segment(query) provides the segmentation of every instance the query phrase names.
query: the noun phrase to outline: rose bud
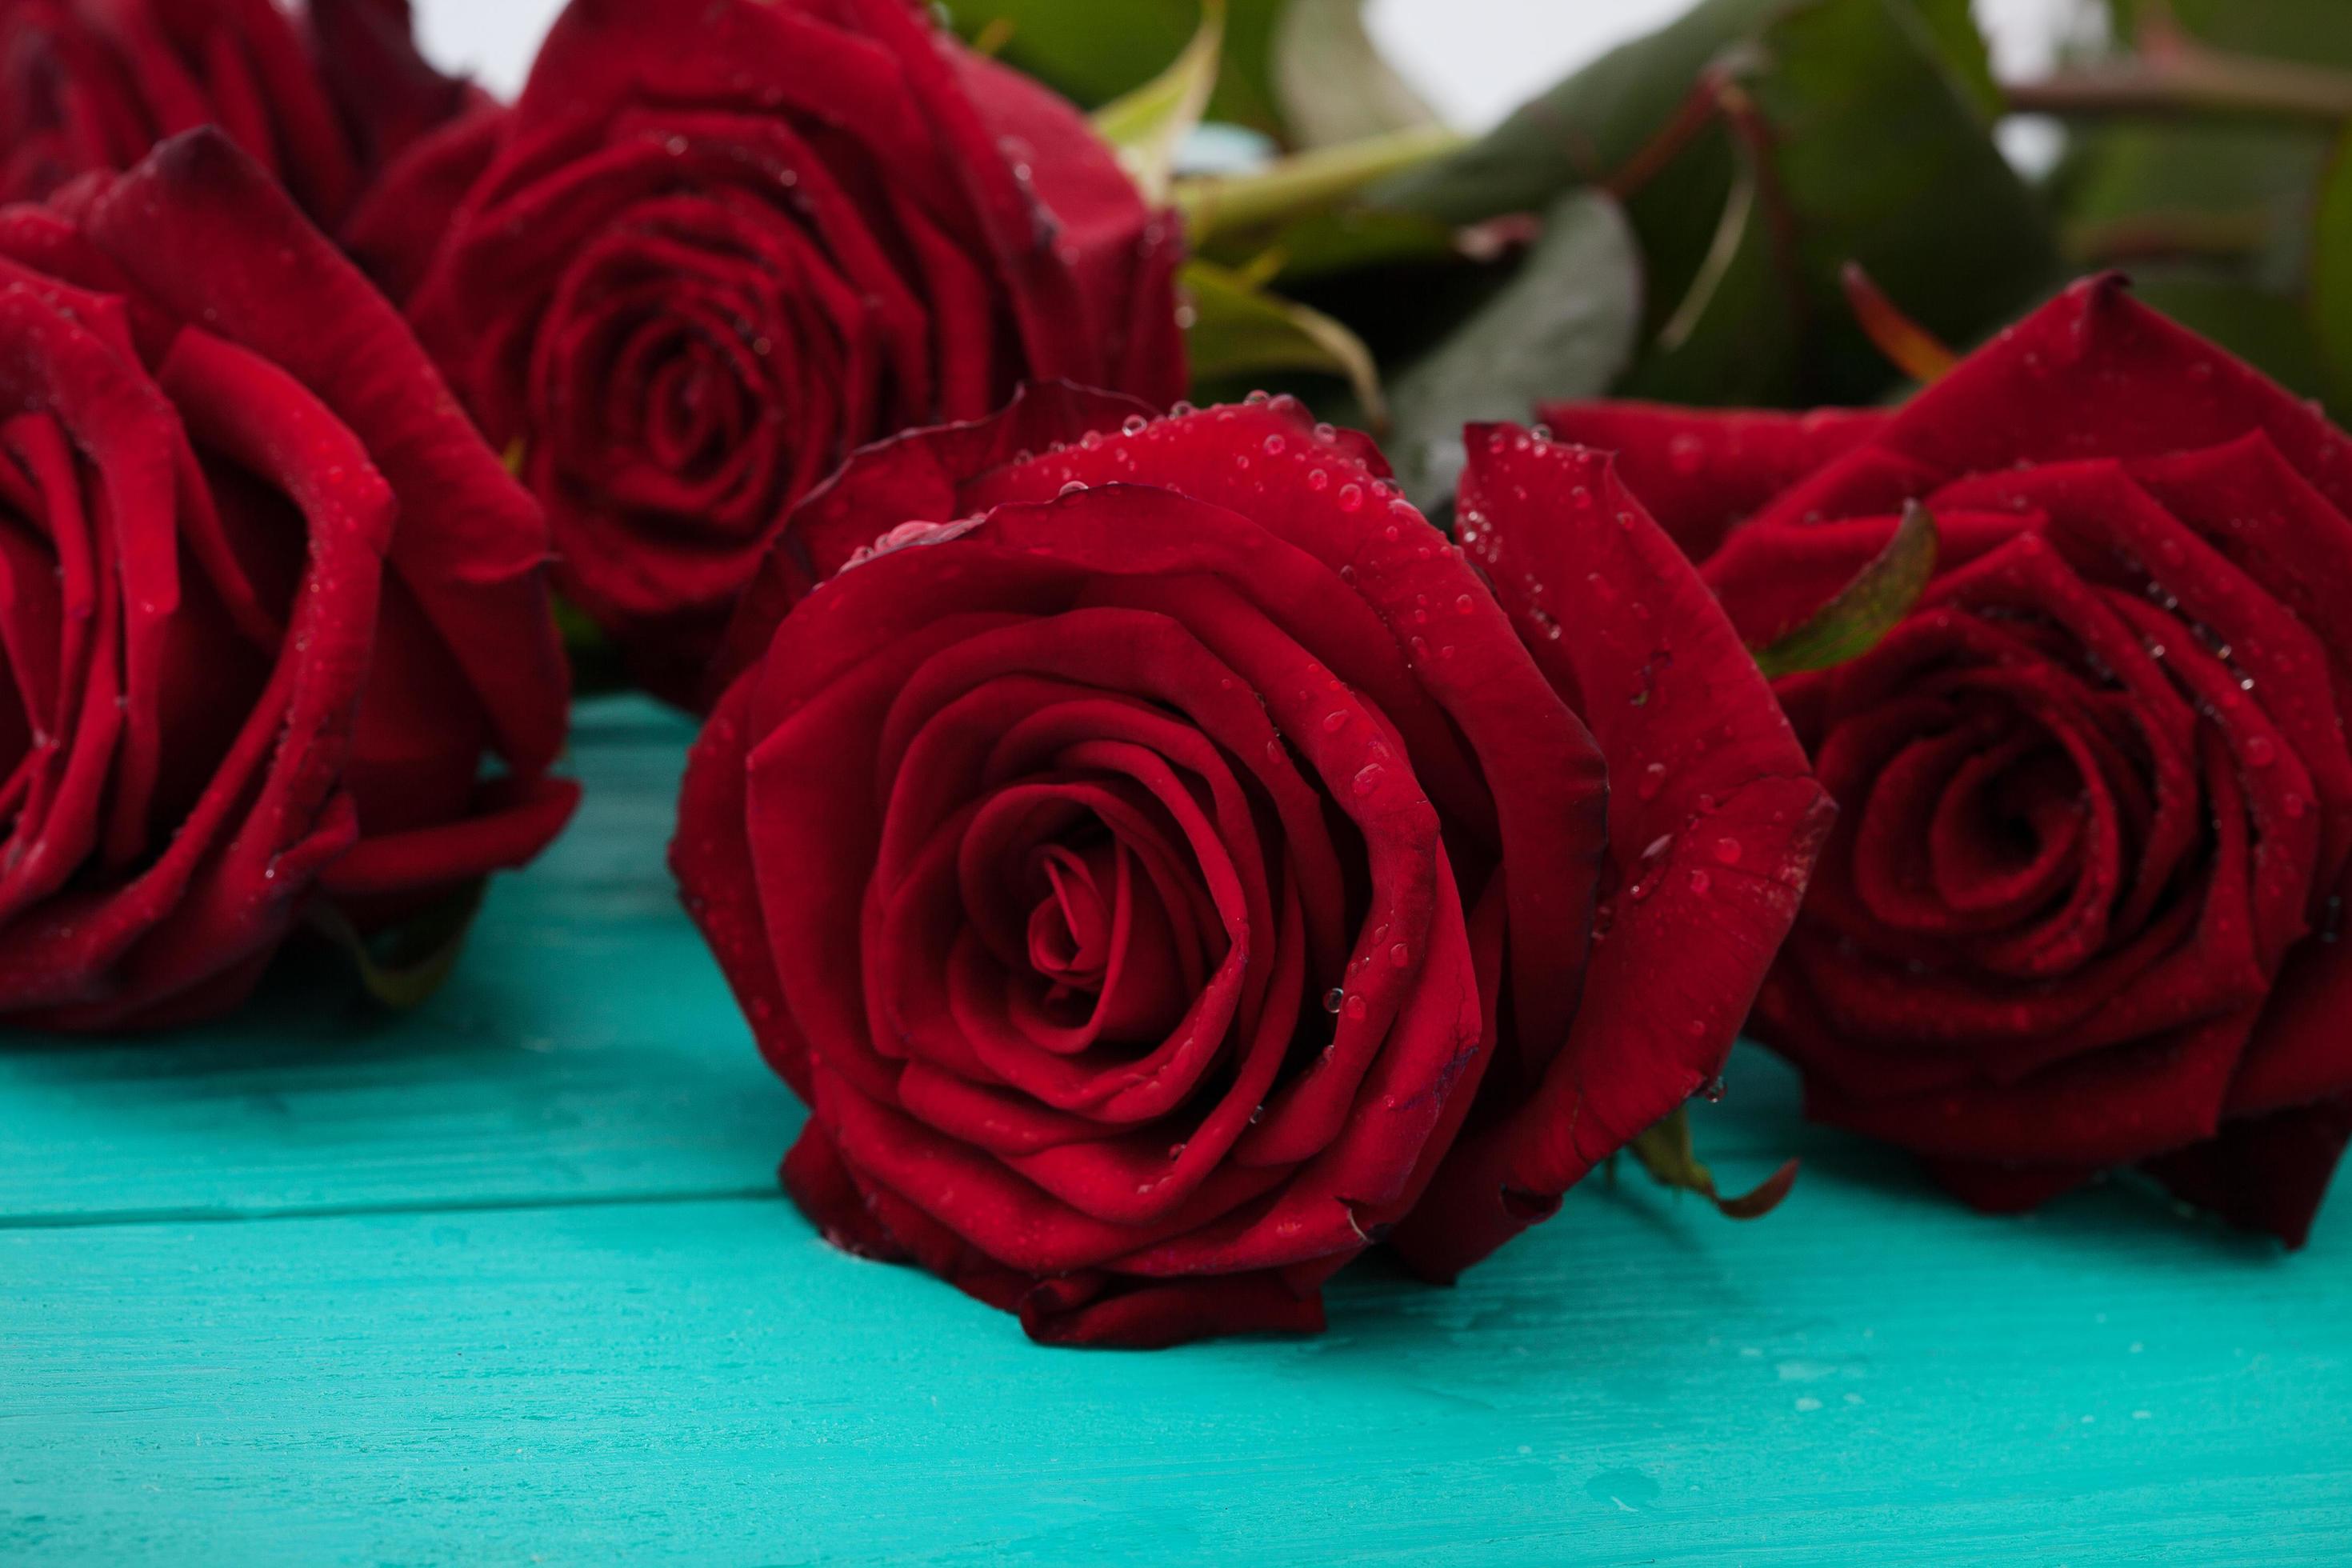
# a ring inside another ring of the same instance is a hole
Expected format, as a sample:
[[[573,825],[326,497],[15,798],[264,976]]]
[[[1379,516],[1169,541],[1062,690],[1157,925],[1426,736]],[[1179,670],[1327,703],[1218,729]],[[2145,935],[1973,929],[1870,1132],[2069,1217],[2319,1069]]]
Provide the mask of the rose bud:
[[[2140,1165],[2183,1198],[2299,1244],[2352,1128],[2352,956],[2339,942],[2352,849],[2352,767],[2344,733],[2352,682],[2352,445],[2317,412],[2101,279],[2080,285],[1893,414],[1731,416],[1604,407],[1553,410],[1564,431],[1622,446],[1622,468],[1689,540],[1743,518],[1705,571],[1738,627],[1760,646],[1803,622],[1887,545],[1906,502],[1922,502],[1942,530],[1941,563],[1921,603],[1874,652],[1834,672],[1791,675],[1777,687],[1843,815],[1801,924],[1761,1004],[1757,1031],[1802,1068],[1812,1115],[1918,1151],[1955,1193],[1988,1210],[2025,1209],[2116,1167]]]
[[[163,1026],[225,1011],[246,995],[299,917],[322,910],[362,933],[460,892],[488,871],[524,863],[562,826],[577,791],[546,775],[565,731],[566,681],[543,582],[543,519],[469,426],[402,321],[258,167],[215,131],[172,140],[127,176],[90,175],[50,210],[19,205],[0,214],[0,756],[6,782],[0,805],[0,1016],[12,1026],[73,1029]],[[503,766],[481,777],[486,750]]]
[[[1446,1279],[1555,1209],[1570,1184],[1711,1081],[1800,900],[1826,806],[1766,685],[1687,563],[1618,489],[1599,458],[1503,432],[1476,436],[1465,505],[1513,582],[1517,626],[1464,556],[1402,500],[1369,441],[1315,424],[1288,398],[1151,420],[1136,402],[1039,385],[999,416],[869,447],[794,510],[733,629],[723,668],[740,670],[693,752],[672,862],[765,1054],[813,1111],[782,1171],[792,1195],[836,1245],[931,1269],[1051,1342],[1150,1347],[1222,1332],[1319,1329],[1323,1281],[1383,1237],[1424,1275]]]
[[[1078,112],[1034,82],[962,48],[907,0],[715,0],[686,25],[664,0],[575,0],[554,26],[492,164],[467,195],[412,301],[412,316],[483,427],[551,512],[561,590],[613,637],[648,688],[689,706],[709,698],[708,665],[733,606],[792,503],[859,446],[909,426],[992,413],[1024,377],[1071,378],[1167,403],[1187,381],[1171,285],[1181,237],[1173,216],[1152,213]],[[437,224],[448,175],[472,151],[457,146],[371,203],[362,246]],[[392,244],[383,274],[394,284],[415,265]]]
[[[0,5],[0,202],[40,201],[79,175],[127,169],[163,138],[206,124],[216,125],[288,188],[311,217],[331,229],[341,223],[383,164],[431,131],[484,107],[483,96],[426,65],[412,45],[408,0],[306,0],[293,16],[269,0],[7,0]]]

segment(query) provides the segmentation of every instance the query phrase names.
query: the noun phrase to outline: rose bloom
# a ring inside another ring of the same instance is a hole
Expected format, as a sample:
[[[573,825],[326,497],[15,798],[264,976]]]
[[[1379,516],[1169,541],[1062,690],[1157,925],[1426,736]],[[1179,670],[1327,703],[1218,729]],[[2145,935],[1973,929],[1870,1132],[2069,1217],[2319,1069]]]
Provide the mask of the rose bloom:
[[[286,185],[314,220],[331,228],[343,221],[384,163],[432,130],[482,107],[482,96],[433,70],[413,48],[407,0],[308,0],[291,16],[274,0],[0,0],[0,203],[40,200],[82,174],[126,170],[164,137],[215,124]]]
[[[1024,377],[1069,377],[1166,404],[1186,383],[1172,282],[1181,238],[1174,218],[1151,212],[1078,112],[1034,82],[966,51],[908,0],[715,0],[685,22],[667,0],[577,0],[557,23],[489,164],[446,222],[446,187],[484,149],[464,135],[404,166],[369,205],[356,240],[395,291],[418,266],[398,237],[449,230],[413,293],[412,315],[479,422],[551,511],[561,589],[616,638],[649,687],[681,702],[707,696],[709,658],[787,508],[856,447],[907,427],[993,412]]]
[[[673,858],[688,900],[774,1065],[814,1111],[782,1172],[791,1194],[835,1244],[930,1268],[1052,1342],[1147,1347],[1220,1332],[1319,1329],[1323,1281],[1383,1237],[1422,1274],[1447,1279],[1553,1210],[1574,1181],[1712,1079],[1798,904],[1828,809],[1761,678],[1692,570],[1591,456],[1503,430],[1475,433],[1464,506],[1506,599],[1399,495],[1368,441],[1315,424],[1288,398],[1154,420],[1129,400],[1041,385],[995,419],[920,432],[866,450],[793,512],[729,641],[733,684],[693,753]]]
[[[1760,1005],[1758,1031],[1803,1068],[1813,1115],[1915,1149],[1961,1195],[1989,1209],[2024,1208],[2114,1167],[2140,1164],[2183,1197],[2299,1244],[2352,1127],[2352,959],[2339,941],[2352,841],[2352,768],[2344,731],[2352,680],[2352,445],[2315,410],[2135,301],[2110,278],[2081,285],[1967,362],[1899,413],[1712,416],[1626,405],[1550,410],[1564,434],[1621,449],[1622,470],[1677,534],[1704,552],[1739,518],[1705,574],[1749,641],[1771,639],[1812,615],[1885,545],[1906,502],[1924,501],[1943,529],[1942,564],[1922,604],[1875,651],[1840,671],[1788,678],[1777,689],[1844,813],[1799,929]]]
[[[566,680],[543,582],[544,521],[469,426],[393,308],[314,230],[260,167],[209,130],[173,140],[128,176],[91,175],[47,208],[0,210],[0,1018],[15,1027],[159,1026],[223,1011],[246,995],[299,916],[324,907],[364,931],[447,897],[492,869],[522,864],[561,829],[577,792],[546,774],[565,731]]]

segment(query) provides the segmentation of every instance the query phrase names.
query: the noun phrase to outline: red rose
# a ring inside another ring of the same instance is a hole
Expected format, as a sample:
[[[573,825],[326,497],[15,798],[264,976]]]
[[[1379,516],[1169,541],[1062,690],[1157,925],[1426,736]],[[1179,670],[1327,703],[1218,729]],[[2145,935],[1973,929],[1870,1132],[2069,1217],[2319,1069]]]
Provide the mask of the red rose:
[[[383,163],[428,132],[484,101],[464,84],[443,77],[418,57],[411,41],[408,0],[310,0],[291,17],[275,0],[0,0],[0,202],[40,200],[82,174],[126,170],[165,137],[205,125],[216,125],[286,185],[314,220],[339,225]]]
[[[1610,408],[1552,411],[1566,434],[1622,443],[1624,471],[1668,500],[1686,539],[1752,511],[1705,570],[1737,625],[1759,643],[1799,625],[1885,546],[1906,502],[1923,501],[1943,528],[1943,563],[1924,603],[1879,648],[1848,668],[1781,681],[1779,691],[1844,813],[1804,917],[1760,1008],[1757,1030],[1804,1068],[1812,1114],[1920,1151],[1957,1193],[1988,1208],[2026,1207],[2112,1167],[2141,1163],[2184,1197],[2299,1243],[2352,1127],[2352,956],[2338,942],[2351,843],[2352,445],[2318,413],[2100,279],[2075,288],[1896,413],[1841,416],[1829,425]]]
[[[1133,401],[1046,385],[991,421],[920,432],[865,451],[794,511],[730,638],[730,668],[748,659],[694,752],[673,864],[770,1059],[814,1110],[783,1174],[799,1204],[839,1246],[928,1267],[1053,1342],[1153,1346],[1218,1332],[1319,1328],[1321,1282],[1383,1237],[1423,1273],[1449,1277],[1553,1210],[1570,1184],[1712,1079],[1800,900],[1824,803],[1760,677],[1693,572],[1590,456],[1499,432],[1479,439],[1465,500],[1497,569],[1549,589],[1513,594],[1528,645],[1463,555],[1402,500],[1368,442],[1310,423],[1289,398],[1151,421]]]
[[[158,1026],[224,1010],[243,997],[309,900],[323,900],[364,928],[532,856],[564,823],[576,790],[545,775],[564,733],[566,688],[542,580],[542,520],[469,426],[400,320],[257,167],[215,132],[171,141],[131,174],[83,182],[53,211],[20,205],[0,215],[0,658],[11,675],[1,707],[0,1015],[14,1026],[72,1028]],[[486,748],[505,762],[500,777],[478,777]]]
[[[1024,377],[1067,377],[1166,402],[1186,383],[1171,282],[1181,238],[1173,217],[1151,213],[1078,113],[1033,82],[962,49],[909,0],[715,0],[683,26],[675,6],[652,0],[576,0],[554,27],[490,169],[473,188],[413,303],[413,315],[497,447],[512,452],[553,518],[561,588],[618,639],[649,686],[680,701],[706,695],[708,658],[786,509],[856,447],[907,427],[992,412]],[[365,250],[433,222],[450,173],[476,150],[456,145],[420,173],[413,216],[403,182],[390,184],[366,216]]]

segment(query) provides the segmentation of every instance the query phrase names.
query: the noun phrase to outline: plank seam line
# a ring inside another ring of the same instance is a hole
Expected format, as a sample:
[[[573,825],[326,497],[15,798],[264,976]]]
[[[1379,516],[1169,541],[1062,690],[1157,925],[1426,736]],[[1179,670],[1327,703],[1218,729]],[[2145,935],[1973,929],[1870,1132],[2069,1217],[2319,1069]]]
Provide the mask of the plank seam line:
[[[783,1194],[775,1184],[660,1194],[619,1194],[569,1196],[452,1198],[304,1205],[251,1210],[193,1206],[0,1215],[0,1232],[83,1229],[163,1225],[252,1224],[352,1217],[514,1213],[544,1210],[675,1206],[744,1201],[780,1202]]]

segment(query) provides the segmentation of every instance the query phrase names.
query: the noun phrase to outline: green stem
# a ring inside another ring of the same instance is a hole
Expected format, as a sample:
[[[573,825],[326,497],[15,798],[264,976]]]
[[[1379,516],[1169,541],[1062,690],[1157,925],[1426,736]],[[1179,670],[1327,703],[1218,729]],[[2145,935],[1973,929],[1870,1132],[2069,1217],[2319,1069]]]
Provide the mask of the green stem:
[[[1224,235],[1266,227],[1336,205],[1374,183],[1428,163],[1466,144],[1469,139],[1445,127],[1429,125],[1294,155],[1250,174],[1190,178],[1177,182],[1173,195],[1196,249]]]
[[[2167,118],[2198,115],[2317,121],[2333,125],[2352,119],[2352,72],[2175,45],[2158,53],[2069,71],[2007,89],[2012,111],[2076,117],[2128,116]]]

